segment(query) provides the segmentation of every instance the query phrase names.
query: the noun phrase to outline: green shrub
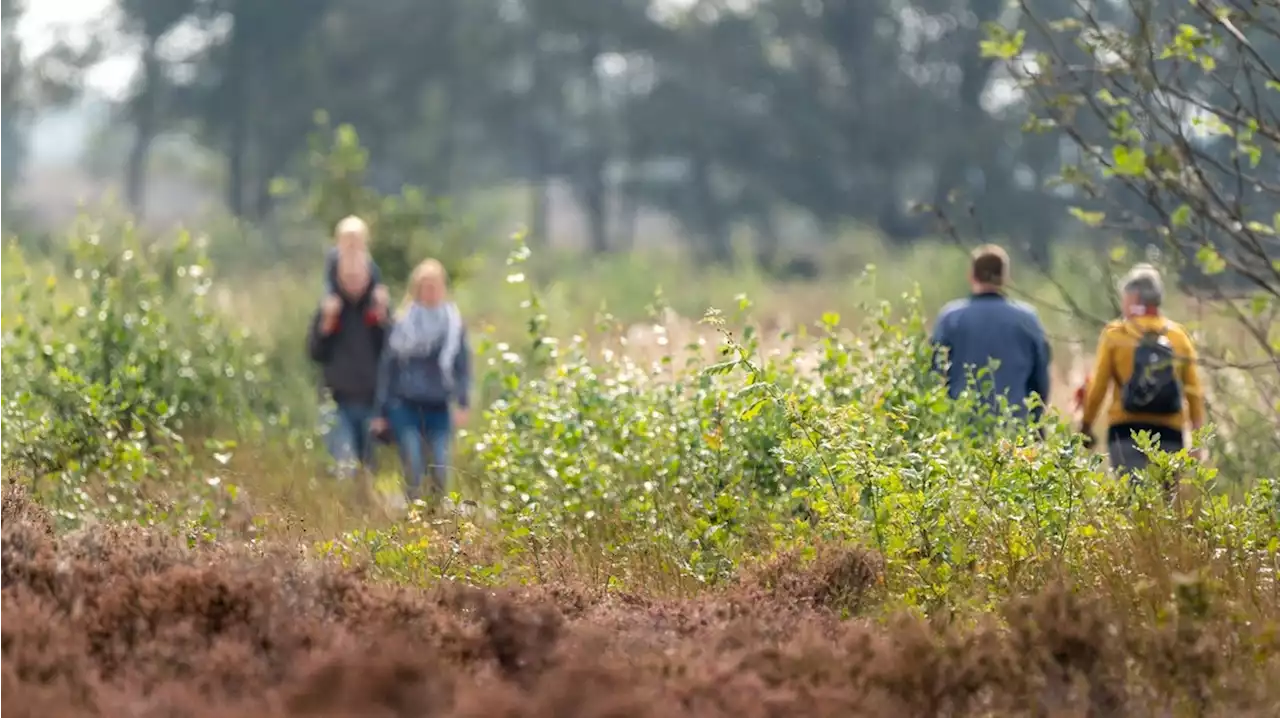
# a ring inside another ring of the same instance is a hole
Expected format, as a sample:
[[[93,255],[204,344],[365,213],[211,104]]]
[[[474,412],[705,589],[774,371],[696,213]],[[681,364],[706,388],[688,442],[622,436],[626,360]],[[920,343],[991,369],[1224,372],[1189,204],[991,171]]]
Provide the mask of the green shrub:
[[[1086,580],[1127,535],[1152,524],[1179,527],[1184,545],[1208,558],[1234,545],[1242,552],[1240,566],[1275,566],[1276,547],[1261,539],[1279,530],[1272,482],[1261,482],[1243,505],[1213,494],[1214,473],[1193,464],[1186,455],[1157,457],[1151,475],[1181,474],[1198,501],[1170,506],[1155,489],[1134,489],[1104,472],[1100,455],[1085,450],[1077,433],[1053,413],[1036,423],[1015,421],[1008,407],[985,410],[972,390],[953,402],[938,372],[917,295],[893,309],[888,302],[863,308],[859,325],[843,331],[836,316],[826,316],[806,367],[800,350],[766,363],[749,324],[738,339],[715,312],[708,319],[723,332],[726,360],[707,368],[674,355],[655,366],[641,366],[625,355],[593,352],[584,336],[561,348],[546,342],[534,294],[531,353],[495,345],[481,357],[498,392],[471,449],[484,469],[484,500],[493,506],[511,563],[524,564],[535,581],[583,570],[603,585],[726,581],[749,557],[834,541],[875,546],[885,558],[884,586],[897,601],[929,611],[984,607],[1071,574]]]
[[[817,546],[860,545],[874,550],[880,603],[938,614],[979,610],[1059,580],[1107,588],[1142,610],[1161,611],[1189,571],[1238,587],[1241,602],[1274,593],[1280,543],[1280,492],[1275,477],[1226,477],[1251,489],[1237,501],[1216,490],[1217,476],[1183,455],[1156,455],[1149,482],[1135,488],[1106,474],[1101,461],[1055,413],[1036,423],[1014,421],[1007,406],[985,411],[972,390],[952,401],[935,366],[919,293],[860,307],[851,327],[830,313],[795,348],[769,359],[745,298],[732,318],[709,312],[706,331],[720,333],[721,361],[707,366],[696,343],[650,364],[606,347],[605,338],[584,334],[562,345],[554,341],[538,290],[521,299],[527,330],[524,342],[513,346],[477,336],[477,365],[487,408],[459,451],[481,480],[462,487],[481,508],[474,516],[420,514],[386,524],[368,521],[321,538],[319,550],[393,580],[418,583],[446,578],[484,585],[502,580],[588,582],[596,587],[680,591],[735,581],[745,565],[779,556],[809,556]],[[261,449],[288,439],[291,453],[312,427],[295,425],[293,386],[238,321],[213,307],[211,270],[196,241],[145,244],[126,230],[72,236],[67,254],[39,259],[9,245],[4,252],[3,439],[5,468],[31,482],[65,527],[103,518],[175,526],[197,541],[221,535],[239,489],[201,471],[205,453],[224,463],[237,443],[199,440],[225,436]],[[519,239],[508,266],[508,284],[521,289],[529,251]],[[1172,474],[1184,477],[1185,497],[1171,503],[1153,486]]]
[[[178,504],[189,504],[201,515],[208,492],[198,488],[193,504],[188,487],[164,481],[174,475],[188,476],[194,459],[183,440],[220,431],[259,435],[269,426],[288,424],[288,414],[272,397],[265,356],[212,306],[210,269],[198,243],[183,233],[174,243],[143,244],[128,225],[108,236],[91,231],[70,236],[65,255],[42,261],[28,257],[13,244],[5,248],[3,384],[4,456],[6,465],[45,488],[69,522],[101,515],[154,520],[170,517]],[[143,501],[148,483],[165,489]],[[53,270],[60,258],[69,267],[66,276]]]

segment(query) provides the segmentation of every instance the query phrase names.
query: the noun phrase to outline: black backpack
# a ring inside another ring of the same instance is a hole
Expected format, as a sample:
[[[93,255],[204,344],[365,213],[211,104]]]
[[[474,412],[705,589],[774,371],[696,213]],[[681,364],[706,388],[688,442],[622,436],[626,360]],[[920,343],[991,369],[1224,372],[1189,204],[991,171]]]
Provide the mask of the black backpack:
[[[1121,399],[1123,409],[1130,413],[1158,415],[1180,414],[1183,409],[1183,392],[1177,369],[1177,359],[1172,343],[1168,340],[1165,329],[1144,332],[1134,351],[1131,377],[1124,385]]]

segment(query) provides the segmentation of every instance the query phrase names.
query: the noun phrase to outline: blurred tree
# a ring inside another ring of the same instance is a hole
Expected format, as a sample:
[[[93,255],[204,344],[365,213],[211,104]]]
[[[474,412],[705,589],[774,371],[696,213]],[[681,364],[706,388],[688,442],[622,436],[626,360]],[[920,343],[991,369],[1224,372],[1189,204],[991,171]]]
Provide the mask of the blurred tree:
[[[548,188],[555,182],[568,187],[586,219],[588,247],[599,252],[629,247],[641,208],[654,207],[675,216],[706,260],[729,261],[737,229],[751,227],[760,260],[771,264],[795,242],[779,221],[796,216],[808,217],[820,238],[832,238],[848,223],[869,226],[898,241],[908,242],[929,232],[928,218],[911,213],[912,203],[944,205],[957,196],[973,204],[985,230],[1047,261],[1050,239],[1058,234],[1063,197],[1046,187],[1063,149],[1057,138],[1019,132],[1026,96],[1017,92],[1007,69],[978,50],[984,24],[1026,25],[996,0],[835,0],[660,3],[655,0],[506,0],[494,4],[454,0],[277,0],[120,0],[132,35],[143,42],[143,73],[128,109],[138,140],[128,174],[135,199],[154,128],[193,119],[204,141],[227,158],[227,207],[241,216],[263,216],[271,209],[270,178],[307,170],[305,139],[316,108],[359,129],[369,160],[367,182],[391,194],[405,183],[423,186],[434,196],[458,196],[517,180],[531,188],[531,240],[548,240]],[[199,26],[203,41],[182,60],[182,74],[165,58],[166,38],[186,23]],[[1068,0],[1027,0],[1042,9],[1066,8]]]
[[[270,180],[305,150],[307,132],[316,104],[318,89],[326,80],[316,67],[324,49],[318,46],[317,31],[331,4],[328,0],[274,0],[268,3],[251,0],[200,0],[199,15],[207,37],[201,52],[188,58],[192,77],[174,97],[176,115],[195,120],[206,142],[225,155],[227,166],[226,204],[235,216],[263,217],[271,206]]]
[[[373,5],[355,0],[336,0],[324,25],[320,71],[324,77],[320,106],[330,111],[335,119],[359,127],[370,153],[375,182],[388,191],[398,182],[413,181],[440,195],[460,192],[476,185],[494,183],[508,176],[514,163],[504,159],[511,144],[489,132],[488,120],[500,111],[495,105],[510,84],[514,55],[514,24],[502,18],[498,4],[440,0],[425,4],[415,0],[387,0]]]
[[[139,215],[144,214],[147,163],[153,142],[164,126],[166,110],[164,103],[171,83],[160,51],[161,41],[196,12],[202,0],[119,0],[126,32],[140,43],[140,69],[129,96],[125,101],[125,113],[134,131],[133,143],[127,160],[125,187],[126,198],[132,210]],[[186,58],[171,58],[175,63]]]
[[[393,194],[382,194],[371,188],[368,181],[369,155],[352,126],[345,123],[333,128],[326,113],[320,112],[315,118],[315,128],[308,138],[308,163],[301,184],[279,177],[272,184],[272,195],[294,199],[292,205],[306,222],[332,230],[342,218],[352,214],[358,215],[368,223],[372,239],[370,250],[387,282],[394,287],[406,280],[416,263],[427,257],[439,258],[455,281],[465,279],[470,270],[476,249],[470,226],[457,215],[446,200],[432,197],[421,188],[408,186]]]
[[[0,5],[0,32],[2,36],[0,46],[3,62],[2,76],[0,83],[0,143],[3,147],[3,166],[0,175],[3,179],[2,196],[3,211],[7,213],[10,208],[10,188],[18,179],[25,156],[25,146],[22,135],[22,123],[27,111],[26,102],[22,89],[25,71],[22,55],[22,43],[16,31],[25,7],[17,0],[1,0]]]

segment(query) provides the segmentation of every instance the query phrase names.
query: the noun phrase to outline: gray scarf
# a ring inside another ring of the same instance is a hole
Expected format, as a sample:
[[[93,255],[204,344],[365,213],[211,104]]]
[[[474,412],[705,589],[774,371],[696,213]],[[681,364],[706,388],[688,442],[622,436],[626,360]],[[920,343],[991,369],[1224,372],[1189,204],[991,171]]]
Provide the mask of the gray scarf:
[[[439,348],[439,360],[446,386],[452,389],[454,364],[461,347],[462,321],[456,305],[451,302],[432,307],[414,303],[396,321],[388,341],[388,347],[394,356],[402,361],[410,359],[428,357]]]

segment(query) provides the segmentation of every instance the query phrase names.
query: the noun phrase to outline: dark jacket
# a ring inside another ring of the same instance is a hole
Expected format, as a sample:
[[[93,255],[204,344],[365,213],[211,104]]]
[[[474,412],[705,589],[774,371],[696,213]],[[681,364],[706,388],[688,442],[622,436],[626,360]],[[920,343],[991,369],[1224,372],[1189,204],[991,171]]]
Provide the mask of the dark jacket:
[[[375,411],[384,415],[389,404],[400,401],[431,409],[446,410],[452,401],[464,408],[469,406],[471,376],[471,352],[465,326],[460,335],[459,349],[453,364],[453,383],[446,382],[439,355],[439,349],[426,357],[398,358],[389,350],[383,353],[380,364]]]
[[[386,330],[373,313],[373,294],[374,282],[370,283],[363,296],[354,301],[339,291],[342,304],[336,329],[326,336],[320,333],[322,312],[318,309],[312,318],[307,340],[309,353],[312,360],[322,365],[324,382],[337,402],[372,405],[376,397],[379,364],[386,338]]]
[[[1051,353],[1044,329],[1034,309],[1022,303],[1010,300],[999,294],[989,293],[976,295],[949,303],[938,316],[933,334],[933,343],[948,350],[950,363],[946,376],[951,397],[956,398],[966,388],[967,368],[982,369],[993,359],[1000,363],[991,377],[995,394],[1005,394],[1010,404],[1021,415],[1026,409],[1017,410],[1031,394],[1038,394],[1047,405],[1050,389],[1049,368]]]

